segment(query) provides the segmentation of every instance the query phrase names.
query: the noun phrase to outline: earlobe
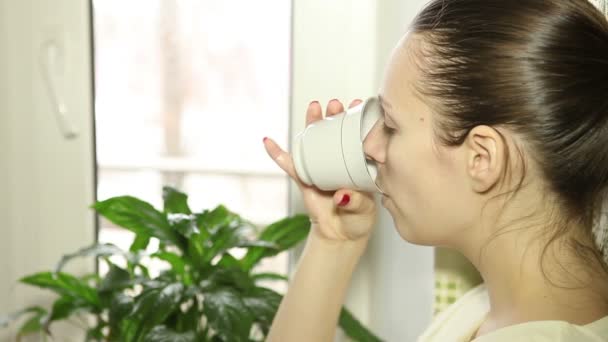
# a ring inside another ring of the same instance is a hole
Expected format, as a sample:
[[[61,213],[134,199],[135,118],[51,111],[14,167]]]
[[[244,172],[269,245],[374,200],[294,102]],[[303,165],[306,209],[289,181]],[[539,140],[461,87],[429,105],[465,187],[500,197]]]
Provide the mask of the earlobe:
[[[469,133],[465,141],[468,150],[467,163],[467,172],[471,182],[472,188],[475,192],[484,193],[490,190],[499,182],[501,172],[503,167],[504,145],[501,135],[494,129],[488,126],[475,126]]]

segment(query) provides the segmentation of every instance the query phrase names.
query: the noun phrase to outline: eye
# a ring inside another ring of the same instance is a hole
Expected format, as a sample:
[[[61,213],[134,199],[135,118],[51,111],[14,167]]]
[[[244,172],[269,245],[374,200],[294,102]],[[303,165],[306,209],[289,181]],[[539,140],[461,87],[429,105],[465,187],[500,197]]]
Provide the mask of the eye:
[[[386,125],[386,122],[387,121],[383,120],[383,127],[384,131],[388,134],[392,134],[397,130]]]

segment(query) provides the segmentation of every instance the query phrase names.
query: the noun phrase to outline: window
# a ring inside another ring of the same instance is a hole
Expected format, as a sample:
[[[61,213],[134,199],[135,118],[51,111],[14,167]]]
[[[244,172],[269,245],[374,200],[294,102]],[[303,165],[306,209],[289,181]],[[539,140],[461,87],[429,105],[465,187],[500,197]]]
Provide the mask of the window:
[[[261,227],[288,215],[287,177],[268,157],[261,142],[264,135],[272,135],[282,146],[287,146],[289,115],[289,90],[291,5],[290,1],[200,0],[171,1],[167,0],[95,0],[94,5],[96,143],[98,164],[98,200],[128,194],[145,200],[160,208],[163,185],[172,185],[187,193],[192,210],[212,209],[220,203]],[[99,242],[110,242],[127,249],[134,235],[101,219]],[[279,255],[260,266],[265,270],[283,273],[287,272],[287,255]],[[275,289],[282,292],[284,284],[274,284]]]

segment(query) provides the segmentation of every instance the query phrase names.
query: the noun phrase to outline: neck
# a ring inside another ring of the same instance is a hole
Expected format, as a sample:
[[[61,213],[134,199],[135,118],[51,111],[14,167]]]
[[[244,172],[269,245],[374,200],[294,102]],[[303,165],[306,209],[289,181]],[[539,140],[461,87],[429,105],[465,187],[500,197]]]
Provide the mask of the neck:
[[[561,240],[557,240],[548,247],[542,259],[542,267],[540,260],[548,241],[530,233],[538,230],[528,226],[521,229],[504,228],[506,233],[499,235],[492,239],[469,244],[460,250],[480,271],[488,290],[491,308],[486,321],[482,326],[482,330],[493,330],[503,327],[524,322],[544,320],[558,320],[580,325],[587,324],[608,315],[608,278],[601,268],[589,266],[592,262],[586,264],[580,257],[571,252],[571,248],[565,247],[569,237],[564,236]]]

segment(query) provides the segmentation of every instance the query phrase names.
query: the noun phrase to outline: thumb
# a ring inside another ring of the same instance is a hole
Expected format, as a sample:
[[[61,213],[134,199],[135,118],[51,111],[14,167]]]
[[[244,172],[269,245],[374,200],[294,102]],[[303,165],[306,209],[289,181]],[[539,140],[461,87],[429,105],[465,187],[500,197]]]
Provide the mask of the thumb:
[[[350,190],[337,190],[333,197],[334,202],[338,208],[348,211],[354,212],[361,211],[365,210],[368,205],[372,206],[372,203],[367,203],[371,201],[371,200],[359,192]]]

